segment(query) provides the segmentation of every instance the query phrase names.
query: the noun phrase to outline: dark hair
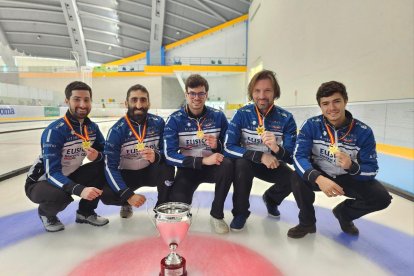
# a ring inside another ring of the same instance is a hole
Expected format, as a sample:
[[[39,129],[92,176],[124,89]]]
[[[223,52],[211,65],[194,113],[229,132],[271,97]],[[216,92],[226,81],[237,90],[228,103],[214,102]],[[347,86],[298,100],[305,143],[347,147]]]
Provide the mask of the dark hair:
[[[280,91],[280,87],[277,80],[274,72],[269,70],[262,70],[254,75],[250,81],[248,87],[248,97],[249,101],[253,100],[252,96],[254,87],[259,80],[269,79],[271,81],[274,93],[274,98],[272,99],[277,99],[279,98],[281,93]]]
[[[207,80],[201,76],[197,74],[192,74],[186,79],[185,86],[185,91],[188,92],[188,88],[195,88],[200,86],[204,86],[207,93],[209,89],[209,86]]]
[[[320,101],[322,97],[327,97],[331,96],[336,93],[340,93],[346,103],[348,101],[348,97],[345,85],[339,82],[335,81],[330,81],[328,82],[322,83],[317,92],[316,97],[319,107],[320,105]]]
[[[83,82],[78,81],[74,81],[67,85],[65,89],[65,98],[69,100],[72,95],[72,91],[75,90],[85,90],[89,91],[91,99],[92,99],[92,90],[90,86]]]
[[[138,84],[132,86],[128,89],[126,99],[128,101],[130,94],[132,91],[136,91],[139,90],[147,94],[148,98],[149,101],[149,93],[147,89],[142,85]]]

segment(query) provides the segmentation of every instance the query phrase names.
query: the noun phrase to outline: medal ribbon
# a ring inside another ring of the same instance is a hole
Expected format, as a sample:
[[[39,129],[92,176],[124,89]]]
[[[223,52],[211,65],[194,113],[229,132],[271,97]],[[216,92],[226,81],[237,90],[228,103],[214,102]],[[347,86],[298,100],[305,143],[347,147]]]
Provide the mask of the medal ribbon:
[[[342,140],[346,138],[345,137],[349,134],[352,129],[354,125],[354,120],[353,118],[346,133],[340,138],[336,141],[336,140],[331,131],[330,128],[326,122],[325,124],[326,130],[327,130],[331,145],[335,145],[337,142]]]
[[[125,120],[126,120],[129,127],[138,141],[139,143],[143,143],[144,137],[145,139],[146,131],[146,120],[144,123],[143,132],[142,130],[142,135],[139,135],[134,128],[131,123],[128,117],[128,115],[125,115]]]
[[[84,141],[87,142],[90,140],[88,134],[86,125],[83,126],[84,131],[85,135],[85,136],[82,135],[76,132],[73,127],[66,115],[62,118],[64,118],[64,120],[69,127],[73,133],[75,135]]]
[[[196,120],[197,122],[198,131],[202,131],[202,125],[204,121],[206,118],[207,117],[204,117],[201,122],[198,120]]]
[[[201,119],[195,119],[195,117],[194,120],[196,120],[197,124],[198,131],[202,131],[202,125],[205,119],[206,119],[206,114],[202,119],[201,123],[200,120]],[[186,105],[186,110],[188,114],[188,112],[187,107]],[[189,117],[191,119],[193,119],[193,118]]]
[[[255,107],[259,123],[259,127],[263,126],[264,128],[264,122],[265,118],[270,111],[273,107],[273,106],[272,104],[266,112],[265,115],[262,115],[259,111],[258,107],[257,106],[256,104]],[[263,119],[262,117],[263,116]]]

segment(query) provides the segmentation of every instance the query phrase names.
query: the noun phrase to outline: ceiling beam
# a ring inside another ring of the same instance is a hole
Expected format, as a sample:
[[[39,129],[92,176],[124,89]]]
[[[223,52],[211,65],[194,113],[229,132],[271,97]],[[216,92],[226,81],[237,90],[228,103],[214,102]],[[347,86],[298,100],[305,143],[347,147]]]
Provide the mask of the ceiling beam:
[[[67,25],[68,30],[73,50],[73,54],[78,66],[86,66],[88,60],[87,53],[84,36],[80,19],[77,5],[75,0],[60,0],[63,11]]]
[[[100,52],[89,50],[88,49],[88,53],[89,53],[101,56],[105,56],[117,59],[122,59],[123,57],[111,54],[107,54],[107,53]]]
[[[193,7],[182,3],[177,1],[178,0],[170,0],[168,1],[176,5],[177,5],[186,9],[188,9],[195,12],[200,13],[212,18],[217,19],[218,19],[214,14],[206,12],[206,11],[199,9]],[[226,18],[223,22],[227,21]],[[220,18],[219,20],[221,21]]]
[[[23,23],[38,24],[42,24],[56,26],[66,26],[66,24],[64,23],[49,22],[43,21],[28,20],[18,19],[0,19],[0,23],[8,23],[6,22],[13,23],[17,23],[15,24]]]
[[[0,3],[3,4],[10,4],[13,6],[19,6],[33,7],[41,9],[57,11],[60,11],[61,13],[62,9],[58,6],[56,6],[41,4],[33,2],[29,2],[12,0],[0,0]]]
[[[147,29],[124,22],[119,21],[121,20],[110,18],[103,16],[91,13],[90,12],[80,11],[80,15],[82,16],[99,19],[100,20],[105,22],[117,24],[120,26],[125,26],[133,28],[139,30],[149,33],[151,31]]]
[[[210,0],[202,0],[205,2],[209,3],[213,5],[219,6],[221,9],[226,10],[235,14],[239,16],[243,15],[243,13],[231,8],[217,2]]]
[[[60,46],[46,45],[31,43],[14,43],[11,45],[18,46],[23,46],[36,47],[36,48],[40,47],[45,48],[49,48],[62,49],[71,50],[71,48],[70,47]],[[69,53],[68,54],[69,56]]]
[[[185,33],[189,35],[194,35],[195,33],[189,31],[182,28],[167,24],[164,24],[164,26],[174,30],[181,31],[179,32]]]
[[[180,20],[186,21],[192,24],[198,25],[199,26],[203,28],[204,29],[208,29],[211,27],[207,25],[206,25],[196,21],[197,20],[193,20],[182,16],[183,15],[178,15],[171,12],[167,12],[168,15],[178,18]]]
[[[135,49],[128,47],[111,43],[89,39],[85,39],[86,42],[94,43],[96,44],[103,45],[109,47],[109,46],[124,49],[129,50],[135,53],[143,51],[142,49]]]
[[[162,42],[163,38],[164,21],[165,15],[165,8],[166,0],[152,0],[151,23],[150,47],[150,65],[159,65],[163,64],[161,53]]]
[[[114,36],[116,37],[118,35],[121,39],[125,38],[126,39],[132,40],[143,44],[149,45],[149,42],[144,40],[133,37],[126,35],[122,34],[118,34],[114,32],[100,30],[87,27],[83,27],[84,31],[94,32],[107,35]]]
[[[195,0],[196,4],[197,3],[205,9],[215,16],[215,18],[224,23],[225,22],[228,20],[225,18],[217,12],[215,11],[207,5],[202,2],[199,0]]]

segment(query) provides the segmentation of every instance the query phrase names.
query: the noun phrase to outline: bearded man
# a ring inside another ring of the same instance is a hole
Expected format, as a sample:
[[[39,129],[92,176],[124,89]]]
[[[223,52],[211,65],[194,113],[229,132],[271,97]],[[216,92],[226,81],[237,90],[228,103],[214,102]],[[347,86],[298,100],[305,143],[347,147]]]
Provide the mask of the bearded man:
[[[144,186],[157,187],[158,193],[158,200],[156,205],[166,202],[168,198],[169,191],[174,180],[174,167],[167,165],[164,161],[164,157],[162,153],[162,145],[163,133],[165,122],[161,117],[148,113],[150,106],[149,91],[143,86],[138,84],[128,88],[125,105],[128,110],[126,115],[118,120],[108,132],[105,148],[105,175],[109,185],[105,186],[102,198],[102,202],[109,205],[116,205],[121,206],[120,215],[123,218],[130,218],[133,214],[132,206],[139,207],[144,203],[146,199],[144,195],[134,193],[134,191]]]

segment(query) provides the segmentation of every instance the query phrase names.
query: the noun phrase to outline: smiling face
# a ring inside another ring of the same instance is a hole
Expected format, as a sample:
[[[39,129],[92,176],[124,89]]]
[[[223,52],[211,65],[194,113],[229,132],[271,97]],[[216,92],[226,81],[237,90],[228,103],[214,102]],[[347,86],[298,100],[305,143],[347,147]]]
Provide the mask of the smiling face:
[[[188,87],[187,90],[186,95],[185,95],[188,107],[193,114],[196,115],[201,114],[203,110],[208,94],[205,87],[203,86],[197,86],[199,87],[192,88]]]
[[[65,99],[66,104],[68,104],[70,113],[72,114],[72,116],[78,120],[82,120],[87,117],[91,110],[91,106],[92,102],[90,94],[91,93],[87,90],[72,90],[72,93],[69,99]]]
[[[330,96],[326,97],[321,97],[320,100],[320,107],[323,115],[330,123],[336,127],[338,127],[342,125],[345,121],[346,120],[345,109],[347,102],[338,91]]]
[[[145,118],[147,114],[150,107],[149,96],[148,98],[148,93],[145,92],[140,90],[135,90],[130,92],[128,99],[125,103],[125,105],[128,109],[128,116],[135,121],[140,122],[142,122]]]
[[[274,92],[271,80],[269,79],[264,79],[257,81],[253,88],[252,95],[253,100],[255,104],[262,113],[266,112],[274,103]]]

